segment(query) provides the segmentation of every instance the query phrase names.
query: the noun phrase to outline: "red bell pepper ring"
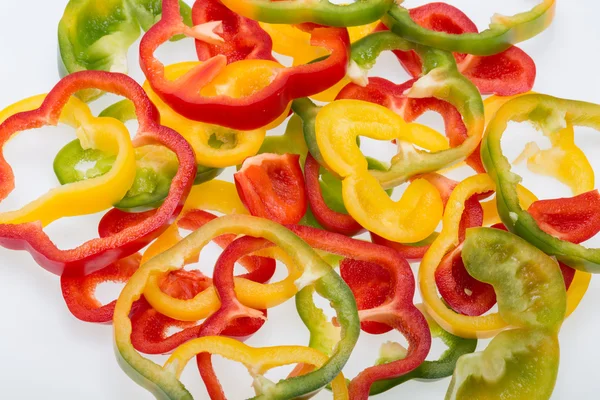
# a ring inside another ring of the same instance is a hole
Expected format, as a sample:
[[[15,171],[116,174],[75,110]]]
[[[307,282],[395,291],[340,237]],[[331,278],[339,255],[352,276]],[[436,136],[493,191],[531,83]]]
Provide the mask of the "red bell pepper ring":
[[[218,0],[204,0],[195,2],[192,11],[192,19],[194,26],[214,21],[221,21],[222,31],[218,32],[224,41],[219,43],[210,43],[200,40],[195,41],[197,54],[200,61],[205,61],[217,55],[221,54],[227,57],[227,62],[231,63],[236,61],[250,59],[262,59],[276,61],[272,55],[272,40],[268,33],[262,29],[257,22],[232,12]]]
[[[285,154],[281,155],[268,153],[264,153],[245,160],[240,170],[234,174],[234,180],[240,199],[252,215],[269,219],[284,224],[297,224],[305,214],[307,209],[306,191],[298,154]]]
[[[0,245],[9,249],[29,251],[40,266],[57,275],[87,275],[106,267],[119,260],[133,254],[145,246],[164,231],[180,211],[193,183],[197,168],[193,150],[183,137],[171,129],[159,124],[159,114],[141,87],[132,79],[125,75],[100,71],[83,71],[69,75],[61,80],[50,92],[39,109],[13,115],[0,125],[0,142],[5,143],[15,132],[57,124],[61,111],[71,95],[81,90],[93,88],[123,96],[131,100],[135,104],[139,127],[136,139],[138,143],[160,143],[175,153],[179,162],[179,168],[171,184],[168,196],[153,215],[128,228],[107,237],[92,239],[72,250],[60,250],[43,231],[41,224],[35,222],[18,224],[0,224]],[[2,176],[2,198],[6,196],[14,186],[14,176],[11,168],[4,158],[0,156],[0,176]]]
[[[397,113],[407,122],[412,122],[427,111],[434,111],[441,115],[443,119],[446,133],[450,146],[454,147],[463,143],[468,137],[467,130],[457,109],[449,103],[433,98],[422,99],[405,97],[404,93],[413,86],[416,80],[411,80],[399,85],[379,77],[373,77],[368,79],[368,85],[363,87],[353,83],[346,85],[338,94],[337,99],[353,99],[366,101],[379,104]],[[485,172],[480,156],[479,145],[476,150],[467,158],[466,163],[478,173]]]
[[[71,276],[63,275],[61,278],[61,289],[63,297],[68,308],[73,315],[80,320],[87,322],[100,323],[108,323],[112,322],[116,299],[104,305],[94,296],[98,285],[108,282],[125,283],[139,267],[141,259],[140,253],[135,253],[87,276]],[[140,305],[139,302],[135,304],[134,313]]]
[[[331,209],[326,203],[323,197],[319,179],[320,164],[308,152],[304,167],[304,174],[307,198],[314,216],[318,223],[329,231],[342,234],[349,236],[353,236],[362,231],[362,226],[351,216],[347,214],[337,212]]]
[[[547,233],[564,240],[577,244],[585,241],[596,235],[600,230],[600,214],[596,211],[600,205],[600,194],[596,189],[570,198],[564,198],[535,201],[527,210],[536,221],[541,229]]]
[[[417,245],[409,245],[390,241],[371,232],[371,238],[374,243],[393,248],[397,251],[405,258],[409,260],[418,260],[422,258],[435,237],[429,238]],[[459,235],[460,241],[464,240],[465,232],[467,228],[472,227],[481,226],[483,222],[483,210],[479,202],[477,197],[473,197],[466,202],[460,225]],[[421,176],[426,179],[438,189],[444,206],[445,207],[452,191],[458,183],[451,179],[447,178],[439,174],[434,173]]]
[[[207,26],[191,28],[185,25],[179,11],[179,0],[163,0],[163,11],[161,20],[152,27],[143,37],[140,46],[140,65],[154,91],[175,111],[189,119],[216,124],[234,129],[245,130],[257,129],[266,125],[278,118],[293,99],[308,96],[322,92],[335,84],[345,77],[350,55],[350,44],[347,30],[343,28],[311,27],[311,43],[315,46],[323,47],[331,52],[330,56],[323,60],[314,63],[287,68],[283,68],[277,72],[270,85],[248,96],[237,98],[221,95],[206,97],[199,94],[200,89],[210,82],[228,62],[224,55],[217,55],[197,66],[183,76],[171,82],[164,76],[164,65],[153,55],[156,49],[175,35],[184,34],[204,40],[221,42],[213,32],[206,32]]]
[[[454,53],[459,71],[474,83],[482,94],[496,94],[502,96],[508,96],[528,92],[533,86],[536,75],[536,66],[531,57],[518,47],[513,46],[503,52],[490,56],[477,56]],[[440,2],[434,2],[410,10],[410,16],[420,26],[436,31],[457,34],[478,32],[477,26],[460,10],[448,4]],[[393,51],[407,72],[417,79],[421,73],[421,58],[413,51],[406,52],[400,51]],[[380,24],[375,30],[387,29],[384,25]]]

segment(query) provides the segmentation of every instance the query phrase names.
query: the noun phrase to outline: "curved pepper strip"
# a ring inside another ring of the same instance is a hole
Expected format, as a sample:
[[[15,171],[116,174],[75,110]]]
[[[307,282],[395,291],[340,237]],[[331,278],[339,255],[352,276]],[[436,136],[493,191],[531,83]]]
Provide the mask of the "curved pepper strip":
[[[574,138],[574,127],[568,123],[567,126],[555,132],[544,132],[552,147],[541,151],[535,142],[528,143],[523,152],[514,163],[527,159],[527,168],[535,173],[553,177],[569,187],[575,196],[593,190],[595,185],[595,173],[586,155],[576,144]],[[491,96],[484,101],[486,121],[486,127],[503,104],[519,96],[503,97]]]
[[[482,145],[482,158],[487,169],[491,171],[490,175],[499,187],[496,197],[499,214],[503,223],[513,232],[529,241],[548,254],[553,255],[566,264],[586,272],[597,272],[600,267],[600,250],[588,248],[559,239],[543,231],[539,226],[531,214],[521,208],[516,199],[516,188],[521,178],[511,171],[511,166],[508,160],[503,156],[500,141],[508,121],[531,121],[539,128],[548,132],[556,132],[568,124],[575,126],[580,125],[600,129],[600,125],[593,116],[600,114],[600,106],[594,104],[560,99],[548,96],[531,94],[513,99],[500,108],[488,126],[485,140]]]
[[[305,270],[296,283],[299,287],[311,284],[315,284],[319,293],[333,303],[342,329],[341,338],[334,354],[318,369],[306,375],[281,381],[266,388],[264,393],[256,398],[278,398],[285,399],[300,396],[323,387],[337,376],[346,362],[359,336],[359,321],[355,303],[351,292],[340,277],[314,252],[310,246],[290,231],[274,222],[250,216],[230,215],[209,222],[167,251],[154,257],[140,268],[131,278],[118,299],[114,319],[116,349],[120,365],[138,382],[160,398],[191,399],[191,395],[169,369],[165,369],[144,358],[133,349],[130,338],[131,332],[131,323],[129,316],[132,304],[141,297],[150,276],[182,268],[184,260],[189,259],[199,253],[200,249],[213,238],[225,233],[243,234],[266,239],[286,252],[295,264],[305,266]]]
[[[286,129],[283,135],[271,136],[266,136],[257,154],[271,153],[276,154],[286,154],[286,153],[299,155],[299,163],[304,166],[308,150],[303,134],[302,119],[297,115],[293,113],[287,124]]]
[[[409,260],[420,260],[438,235],[436,231],[421,242],[406,244],[390,241],[376,234],[371,232],[371,238],[374,243],[393,248],[397,251],[405,258]],[[483,210],[477,198],[472,198],[467,201],[461,221],[460,233],[461,241],[464,237],[464,233],[466,228],[477,226],[481,226],[483,222]],[[433,173],[421,176],[435,186],[440,194],[444,208],[445,208],[451,193],[459,182],[457,182],[442,175]]]
[[[468,272],[476,279],[492,284],[498,296],[499,313],[511,325],[521,328],[500,333],[483,352],[464,356],[459,359],[446,399],[470,399],[493,395],[498,398],[515,397],[530,399],[550,399],[557,376],[559,360],[558,332],[565,317],[567,300],[562,277],[555,260],[524,240],[506,231],[487,228],[468,229],[463,248],[463,258]]]
[[[333,4],[329,0],[315,3],[289,0],[276,1],[252,0],[222,0],[223,4],[233,11],[248,18],[258,21],[274,24],[299,24],[308,22],[326,26],[341,27],[347,27],[364,25],[379,20],[394,2],[390,0],[377,0],[355,1],[350,4]]]
[[[241,200],[252,215],[268,219],[283,224],[294,224],[299,222],[307,211],[306,193],[304,179],[299,162],[299,154],[284,154],[284,155],[265,153],[245,159],[239,171],[234,174],[234,181]]]
[[[96,213],[109,208],[131,188],[135,174],[135,163],[133,149],[127,128],[123,124],[111,119],[94,117],[86,104],[61,92],[58,88],[49,94],[31,97],[9,106],[0,113],[0,143],[2,147],[15,135],[24,129],[28,129],[30,124],[40,127],[49,124],[65,123],[75,128],[80,141],[86,147],[92,149],[96,148],[105,151],[113,157],[114,163],[105,176],[89,181],[53,189],[18,210],[0,213],[0,224],[20,224],[38,221],[45,227],[59,218]],[[5,199],[14,188],[14,176],[10,165],[2,158],[4,172],[0,172],[2,185],[0,198]],[[62,105],[56,96],[65,96]]]
[[[462,161],[477,149],[484,129],[484,112],[480,94],[475,86],[458,72],[454,58],[450,53],[413,44],[390,32],[375,32],[352,45],[352,59],[357,83],[364,85],[368,84],[365,74],[374,64],[379,54],[385,50],[414,50],[421,55],[424,61],[423,76],[412,85],[406,96],[413,98],[435,98],[452,104],[459,112],[467,129],[467,136],[461,144],[453,148],[432,152],[425,152],[401,141],[399,145],[399,153],[394,157],[389,171],[372,173],[384,188],[395,186],[418,174],[436,171]],[[335,149],[328,149],[325,142],[317,137],[321,152],[335,153]],[[406,135],[394,137],[418,144],[415,140]],[[325,157],[326,165],[330,164],[329,160]],[[354,146],[349,141],[345,146]]]
[[[221,356],[231,360],[243,363],[254,378],[254,385],[257,390],[257,398],[267,397],[266,393],[261,396],[261,391],[269,391],[271,385],[276,385],[262,376],[269,370],[279,366],[302,362],[320,368],[327,362],[327,357],[319,351],[307,347],[297,346],[282,346],[259,348],[253,348],[235,340],[224,337],[207,336],[190,341],[181,346],[172,354],[163,367],[165,371],[173,370],[176,378],[180,377],[184,367],[195,354],[208,353]],[[332,380],[333,399],[338,400],[348,400],[348,393],[343,375],[341,373]],[[187,399],[192,397],[183,397]]]
[[[0,125],[0,138],[4,143],[15,133],[24,129],[31,129],[58,122],[61,111],[72,95],[82,89],[95,88],[126,97],[134,102],[139,123],[137,141],[162,144],[178,156],[179,168],[172,182],[169,194],[155,214],[132,227],[105,238],[93,239],[74,249],[68,250],[58,249],[44,232],[39,222],[16,223],[15,218],[0,225],[0,245],[12,249],[27,250],[42,267],[58,275],[83,275],[92,273],[136,252],[145,246],[162,232],[180,210],[193,182],[196,169],[193,151],[185,140],[174,131],[158,124],[158,113],[140,86],[128,76],[97,71],[82,71],[63,78],[52,90],[38,109],[13,115]],[[12,170],[3,157],[0,157],[0,181],[5,182],[0,189],[0,198],[5,198],[14,186],[14,176]],[[70,194],[66,215],[74,209],[73,198]],[[74,183],[78,187],[88,188],[94,181]],[[44,215],[65,215],[65,210],[48,210],[52,212]],[[68,190],[68,185],[55,190]],[[134,174],[135,164],[131,158],[133,169]]]
[[[162,9],[160,0],[105,0],[100,3],[93,0],[70,0],[66,7],[58,27],[59,61],[59,72],[63,77],[71,73],[84,70],[98,70],[127,73],[127,55],[129,47],[136,41],[140,34],[140,26],[145,30],[149,29],[160,15]],[[101,95],[102,91],[95,89],[86,89],[76,94],[84,101],[90,101]],[[186,25],[191,25],[191,9],[181,0],[181,13]]]
[[[472,81],[478,88],[482,94],[495,94],[503,96],[508,96],[529,91],[533,86],[536,75],[536,67],[534,61],[522,50],[517,47],[513,46],[506,50],[493,56],[476,56],[458,53],[454,54],[460,72]],[[477,26],[460,10],[448,4],[439,2],[424,5],[409,10],[410,18],[420,26],[434,31],[450,33],[454,35],[466,33],[478,33]],[[405,70],[415,78],[420,75],[422,68],[421,61],[418,55],[413,52],[396,51],[394,53],[402,64]],[[387,29],[382,23],[377,29]]]
[[[409,264],[393,250],[377,245],[352,239],[342,235],[302,226],[296,226],[290,228],[313,247],[351,259],[343,262],[340,267],[346,269],[343,265],[344,262],[373,265],[383,268],[388,272],[390,281],[389,290],[377,303],[363,304],[368,306],[374,304],[370,309],[364,309],[359,305],[359,314],[363,327],[377,328],[377,324],[384,324],[401,332],[407,339],[410,344],[406,358],[389,363],[384,366],[376,366],[367,368],[351,381],[349,387],[350,397],[354,399],[368,399],[370,387],[376,380],[395,378],[413,370],[423,362],[429,351],[431,343],[431,335],[425,318],[412,302],[414,293],[414,280]],[[323,335],[322,328],[329,332],[331,328],[324,328],[316,321],[310,320],[314,314],[311,291],[297,297],[297,309],[313,336],[313,326],[317,323],[316,334]],[[335,349],[333,348],[324,349],[325,343],[331,343],[331,339],[318,345],[328,355]],[[347,281],[356,296],[353,287],[355,280]],[[365,279],[365,275],[359,274],[353,278]],[[310,342],[314,343],[319,339],[313,338]]]
[[[438,338],[448,347],[437,360],[433,361],[426,360],[414,370],[409,373],[395,379],[383,380],[378,381],[373,384],[370,391],[370,395],[380,394],[412,379],[423,380],[437,380],[452,375],[455,369],[456,363],[461,356],[472,353],[476,350],[477,340],[471,339],[464,339],[453,335],[445,331],[430,318],[427,319],[431,331],[432,337]],[[387,342],[380,348],[380,357],[375,364],[382,365],[394,360],[405,357],[406,350],[397,343]]]
[[[506,50],[516,43],[522,42],[535,36],[545,30],[552,22],[555,10],[556,0],[541,0],[541,2],[530,10],[511,16],[494,15],[489,28],[479,33],[467,33],[457,34],[435,31],[421,26],[411,18],[410,11],[398,5],[393,6],[387,14],[383,16],[382,21],[392,32],[412,42],[441,49],[447,51],[484,56],[494,55]]]
[[[293,65],[300,65],[309,63],[319,58],[327,55],[326,50],[322,48],[311,46],[311,35],[300,27],[291,25],[281,24],[274,24],[260,23],[261,28],[268,33],[272,40],[273,44],[273,50],[279,54],[292,57],[293,61]],[[310,96],[317,101],[329,102],[333,101],[341,89],[350,82],[348,78],[345,78],[330,88],[320,93]],[[371,33],[380,22],[377,21],[370,24],[354,27],[349,27],[348,30],[351,44]]]
[[[218,55],[195,67],[184,75],[173,81],[168,80],[164,73],[164,66],[154,55],[155,50],[170,37],[182,33],[207,41],[213,41],[221,39],[211,31],[206,30],[215,27],[202,25],[192,29],[185,25],[180,16],[177,0],[163,0],[163,18],[145,34],[140,45],[140,64],[152,88],[173,110],[187,118],[220,125],[228,128],[250,130],[265,126],[278,118],[293,99],[318,93],[337,83],[345,76],[349,55],[349,39],[346,29],[312,27],[312,40],[314,45],[326,47],[332,53],[327,59],[311,64],[288,68],[284,68],[273,66],[267,74],[270,82],[267,86],[238,98],[219,94],[217,88],[213,88],[213,93],[198,93],[209,84],[227,64],[226,56]]]
[[[234,13],[222,4],[220,0],[203,0],[194,2],[192,10],[192,21],[195,26],[214,21],[221,21],[222,32],[218,32],[224,41],[217,43],[208,43],[201,40],[196,40],[196,50],[199,60],[205,61],[219,54],[226,55],[228,63],[249,59],[259,59],[276,61],[272,55],[272,39],[261,27],[257,22]]]
[[[413,243],[424,239],[432,233],[439,222],[443,209],[442,201],[436,188],[424,179],[413,180],[399,202],[392,201],[383,190],[374,175],[377,171],[369,171],[367,162],[356,143],[356,136],[366,136],[386,140],[416,133],[399,116],[385,108],[375,104],[352,100],[340,100],[324,106],[317,115],[315,122],[315,131],[318,145],[327,166],[342,177],[342,194],[346,208],[351,216],[363,227],[387,239],[399,242]]]

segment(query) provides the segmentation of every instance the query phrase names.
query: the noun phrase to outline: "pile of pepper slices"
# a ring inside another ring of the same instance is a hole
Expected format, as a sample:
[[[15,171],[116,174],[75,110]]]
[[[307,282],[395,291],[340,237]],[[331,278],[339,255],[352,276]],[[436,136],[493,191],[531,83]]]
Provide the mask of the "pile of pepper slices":
[[[62,78],[49,93],[17,102],[0,113],[0,146],[21,131],[61,123],[75,127],[77,138],[57,153],[53,168],[61,185],[19,210],[0,213],[0,245],[29,252],[41,267],[61,277],[62,294],[71,313],[82,321],[113,324],[118,363],[132,379],[161,399],[192,399],[178,377],[193,357],[212,400],[226,398],[210,359],[215,354],[244,364],[253,376],[256,399],[305,398],[326,387],[336,399],[367,399],[412,379],[433,380],[453,375],[446,399],[550,399],[557,376],[559,360],[558,333],[564,319],[577,307],[589,285],[591,273],[600,272],[600,250],[579,245],[600,231],[600,194],[594,188],[594,171],[574,140],[574,125],[600,129],[600,105],[530,93],[536,74],[534,60],[514,45],[541,33],[552,21],[556,0],[543,0],[529,11],[510,17],[495,15],[489,28],[482,33],[462,11],[444,3],[432,3],[409,10],[390,0],[364,0],[342,6],[323,1],[197,0],[192,8],[177,0],[71,0],[58,27]],[[551,176],[570,187],[575,197],[540,201],[521,184],[499,144],[509,121],[530,121],[553,145],[545,151],[530,143],[521,157],[532,171]],[[293,299],[311,338],[308,346],[249,347],[241,341],[262,328],[268,309]],[[99,237],[70,250],[60,250],[42,229],[60,218],[107,211],[98,227]],[[383,343],[379,360],[348,381],[341,373],[362,331],[374,335],[397,329],[409,344]],[[198,60],[165,66],[154,55],[159,45],[188,36],[194,38]],[[366,74],[383,51],[392,51],[413,79],[400,84]],[[389,164],[362,155],[360,136],[394,143],[398,151]],[[199,253],[211,240],[223,248],[211,278],[183,267],[198,262]],[[139,60],[147,80],[142,87],[126,75],[127,51],[144,29]],[[97,285],[109,281],[127,283],[116,301],[103,305],[94,297]],[[0,198],[6,198],[15,186],[12,167],[0,156]],[[126,98],[94,116],[87,104],[107,92]],[[442,115],[446,136],[414,120],[429,110]],[[440,173],[465,162],[475,173],[459,183]],[[275,383],[263,376],[269,369],[288,364],[297,365],[288,378]],[[435,361],[427,360],[433,337],[439,337],[449,348]],[[423,304],[414,304],[415,278],[407,260],[419,262],[418,281]],[[315,294],[327,300],[337,315],[332,321],[314,302]],[[271,284],[277,259],[287,267],[287,278]],[[233,183],[216,179],[224,168],[237,166]],[[170,357],[162,367],[142,355],[167,353]],[[136,119],[140,127],[132,141],[124,122]],[[493,338],[485,350],[475,353],[477,338]],[[273,54],[291,56],[294,66],[283,67]],[[267,132],[287,121],[283,136],[267,136]],[[393,188],[406,185],[399,202],[390,199]],[[368,230],[372,242],[353,237]],[[247,272],[236,276],[235,263],[241,264]],[[180,229],[193,232],[182,238]]]

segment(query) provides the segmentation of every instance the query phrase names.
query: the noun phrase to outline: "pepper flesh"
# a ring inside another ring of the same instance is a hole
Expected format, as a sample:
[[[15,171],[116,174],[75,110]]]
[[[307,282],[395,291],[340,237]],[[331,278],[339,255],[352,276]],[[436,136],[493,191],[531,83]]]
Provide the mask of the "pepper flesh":
[[[286,109],[292,99],[321,92],[339,81],[345,76],[349,53],[349,39],[346,29],[311,27],[313,45],[326,47],[331,53],[327,59],[311,64],[283,69],[277,68],[271,71],[268,85],[238,98],[217,94],[213,96],[202,95],[199,91],[210,82],[227,64],[226,56],[218,55],[195,67],[183,76],[171,82],[164,76],[164,66],[154,55],[155,50],[164,42],[174,35],[184,33],[203,40],[214,41],[220,39],[212,31],[206,32],[207,28],[214,28],[214,24],[207,27],[201,26],[191,29],[184,24],[179,14],[179,7],[176,0],[164,0],[162,19],[145,34],[140,45],[140,64],[152,88],[173,110],[187,118],[237,129],[257,129],[270,123],[279,117]]]
[[[181,136],[167,127],[159,125],[157,111],[139,85],[127,76],[120,74],[112,74],[100,71],[82,71],[63,78],[52,90],[38,109],[17,114],[10,117],[0,125],[0,137],[5,142],[16,132],[58,122],[61,111],[72,95],[82,89],[95,88],[127,97],[135,103],[139,124],[137,140],[159,143],[176,153],[179,163],[179,169],[172,182],[169,194],[162,205],[154,215],[127,229],[106,238],[93,239],[72,250],[62,250],[57,248],[43,231],[40,222],[15,223],[14,220],[0,225],[0,245],[12,249],[26,249],[42,267],[58,275],[86,275],[103,268],[120,259],[130,255],[142,248],[162,232],[179,211],[192,185],[196,169],[194,159],[193,151]],[[12,170],[3,158],[0,158],[0,175],[4,184],[0,189],[0,198],[5,198],[14,186],[14,176]],[[74,184],[86,187],[93,180]]]

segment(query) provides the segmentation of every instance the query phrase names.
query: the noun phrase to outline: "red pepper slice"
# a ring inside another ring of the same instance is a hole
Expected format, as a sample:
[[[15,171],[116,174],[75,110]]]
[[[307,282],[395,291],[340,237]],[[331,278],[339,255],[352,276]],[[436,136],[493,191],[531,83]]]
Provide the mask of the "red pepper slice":
[[[541,229],[547,233],[564,240],[574,243],[580,243],[593,237],[600,231],[600,214],[596,211],[600,205],[600,194],[596,189],[570,198],[563,198],[535,201],[527,210],[536,221]]]
[[[268,153],[264,153],[245,160],[240,170],[233,175],[236,187],[241,200],[252,215],[269,219],[284,224],[294,224],[299,222],[307,211],[307,205],[304,178],[299,164],[299,154],[285,154],[281,155]]]
[[[262,59],[276,61],[272,55],[272,40],[268,33],[263,30],[257,22],[239,15],[231,11],[218,0],[195,1],[192,11],[192,19],[194,26],[213,21],[222,21],[222,32],[218,32],[223,39],[222,43],[209,43],[199,40],[195,41],[198,57],[202,62],[220,54],[225,55],[228,63],[248,59]]]
[[[135,253],[87,276],[69,276],[63,275],[61,278],[61,288],[63,297],[68,308],[73,315],[80,320],[87,322],[100,323],[108,323],[112,322],[116,299],[107,304],[103,305],[99,302],[95,296],[96,289],[99,284],[107,282],[111,282],[126,283],[140,265],[141,257],[140,253]],[[139,302],[134,304],[134,313],[140,305]]]
[[[482,94],[496,94],[502,96],[508,96],[526,92],[532,89],[536,75],[536,66],[531,57],[518,47],[514,46],[503,52],[492,56],[476,56],[454,53],[459,70],[476,85]],[[478,32],[477,26],[460,10],[453,6],[440,2],[434,2],[410,10],[410,16],[420,26],[436,31],[457,34]],[[407,72],[417,79],[421,73],[421,58],[413,51],[406,52],[398,51],[393,51]],[[375,30],[387,29],[384,25],[380,24]]]
[[[257,129],[266,125],[278,118],[293,99],[312,95],[324,91],[344,78],[349,60],[349,37],[346,28],[313,27],[311,33],[311,45],[323,47],[331,52],[330,56],[323,60],[314,63],[281,69],[277,72],[270,85],[249,96],[238,98],[220,95],[212,97],[206,97],[199,94],[200,89],[213,79],[227,63],[226,57],[222,55],[214,56],[175,81],[168,81],[164,74],[164,66],[154,55],[155,50],[173,36],[180,34],[206,38],[201,32],[185,25],[179,11],[179,0],[163,0],[162,18],[143,37],[140,46],[140,65],[154,91],[175,111],[189,119],[215,124],[241,130]]]
[[[355,235],[363,230],[362,226],[355,221],[350,215],[337,212],[328,207],[323,197],[319,180],[320,165],[308,152],[304,167],[304,174],[307,198],[314,216],[318,223],[329,231],[351,236]]]
[[[100,71],[83,71],[69,75],[61,80],[49,93],[39,109],[16,114],[6,120],[0,127],[0,142],[4,143],[16,132],[56,124],[62,109],[71,95],[81,90],[93,88],[127,97],[135,104],[139,127],[137,137],[138,143],[160,143],[178,155],[179,168],[172,182],[168,196],[154,214],[136,224],[110,236],[91,240],[72,250],[60,250],[47,236],[39,223],[7,224],[0,224],[0,245],[9,249],[27,250],[42,267],[55,274],[77,276],[90,274],[138,251],[163,232],[180,211],[193,183],[197,167],[193,150],[183,137],[171,129],[159,124],[159,114],[141,87],[132,79],[125,75]],[[0,172],[3,187],[0,191],[4,198],[14,186],[14,176],[11,168],[4,158],[0,158]]]
[[[404,97],[404,92],[412,87],[416,80],[411,80],[399,85],[379,77],[369,78],[368,85],[364,87],[351,83],[345,86],[338,95],[336,99],[356,99],[379,104],[399,114],[406,122],[412,122],[427,111],[434,111],[440,114],[444,120],[445,131],[451,146],[455,147],[464,142],[468,137],[467,130],[458,111],[455,107],[448,103],[434,98],[418,99]],[[479,147],[465,161],[478,173],[485,172],[480,156]]]

